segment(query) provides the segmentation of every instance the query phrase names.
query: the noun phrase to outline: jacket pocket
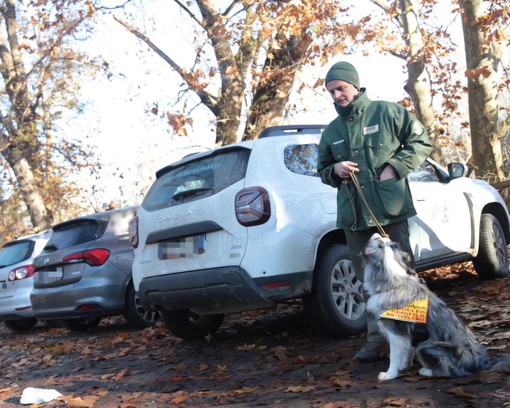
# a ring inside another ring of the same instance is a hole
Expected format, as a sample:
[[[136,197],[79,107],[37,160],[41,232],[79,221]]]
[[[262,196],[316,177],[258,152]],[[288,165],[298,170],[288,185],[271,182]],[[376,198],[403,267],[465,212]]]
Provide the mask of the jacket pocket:
[[[336,143],[331,144],[331,150],[334,157],[337,162],[343,161],[348,159],[350,156],[350,150],[348,146],[347,141],[343,139],[339,141],[334,142]]]
[[[376,191],[380,201],[381,212],[388,217],[394,217],[404,213],[413,207],[412,198],[409,191],[406,179],[404,178],[398,179],[392,178],[386,180],[377,182],[375,183]]]
[[[389,136],[381,131],[379,133],[367,135],[364,140],[365,146],[365,153],[367,157],[367,162],[371,163],[371,167],[375,169],[379,168],[389,161],[389,160],[399,148],[400,144],[396,139]]]

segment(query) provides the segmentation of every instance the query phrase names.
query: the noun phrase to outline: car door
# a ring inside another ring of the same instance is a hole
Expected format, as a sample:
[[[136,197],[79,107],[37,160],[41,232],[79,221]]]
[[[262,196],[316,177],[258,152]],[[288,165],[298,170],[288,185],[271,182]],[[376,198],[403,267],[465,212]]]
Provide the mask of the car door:
[[[408,176],[410,186],[417,215],[410,220],[411,236],[411,243],[414,249],[416,261],[426,261],[432,258],[453,256],[460,253],[470,252],[474,245],[473,234],[472,214],[469,196],[464,191],[461,180],[439,181],[445,179],[446,172],[432,164],[432,162],[427,161]],[[443,173],[438,175],[439,170]]]

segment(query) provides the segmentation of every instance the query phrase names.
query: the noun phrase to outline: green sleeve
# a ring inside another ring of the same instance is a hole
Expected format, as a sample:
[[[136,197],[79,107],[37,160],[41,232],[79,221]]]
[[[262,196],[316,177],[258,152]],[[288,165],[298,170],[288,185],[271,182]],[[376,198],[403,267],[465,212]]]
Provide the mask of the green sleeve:
[[[321,178],[322,182],[336,188],[340,186],[341,182],[340,178],[334,173],[334,166],[336,162],[333,155],[331,151],[330,145],[327,139],[327,136],[324,132],[319,143],[318,161],[317,166],[317,170]]]
[[[396,153],[388,162],[397,172],[400,178],[404,178],[415,169],[424,162],[432,150],[432,146],[427,131],[420,121],[404,108],[397,104],[397,111],[394,116],[394,123],[398,137],[402,144],[402,148],[397,151]]]

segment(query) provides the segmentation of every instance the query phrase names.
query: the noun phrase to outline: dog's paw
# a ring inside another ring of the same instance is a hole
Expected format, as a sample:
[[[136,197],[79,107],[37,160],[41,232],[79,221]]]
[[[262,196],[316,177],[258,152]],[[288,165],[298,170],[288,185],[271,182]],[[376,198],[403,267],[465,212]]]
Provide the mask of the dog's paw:
[[[430,377],[432,377],[433,374],[431,369],[426,368],[422,368],[419,370],[419,374],[423,376]]]
[[[398,374],[396,374],[390,373],[389,371],[387,372],[380,372],[378,376],[378,380],[385,381],[390,380],[396,378]]]

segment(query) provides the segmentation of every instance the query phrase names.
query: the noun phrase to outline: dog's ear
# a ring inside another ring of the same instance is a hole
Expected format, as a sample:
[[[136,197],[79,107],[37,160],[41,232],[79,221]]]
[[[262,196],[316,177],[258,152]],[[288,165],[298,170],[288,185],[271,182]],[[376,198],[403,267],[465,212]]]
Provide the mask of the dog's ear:
[[[390,241],[390,248],[394,251],[398,251],[402,252],[402,250],[400,244],[396,242],[392,241]]]
[[[412,267],[412,260],[411,255],[406,252],[402,250],[399,244],[392,241],[390,245],[392,250],[394,254],[395,260],[405,269],[407,274],[412,275],[416,275],[416,271]]]
[[[416,271],[415,271],[411,265],[412,265],[412,259],[410,255],[406,252],[401,250],[400,252],[402,259],[403,267],[404,265],[407,274],[410,275],[417,275]]]

